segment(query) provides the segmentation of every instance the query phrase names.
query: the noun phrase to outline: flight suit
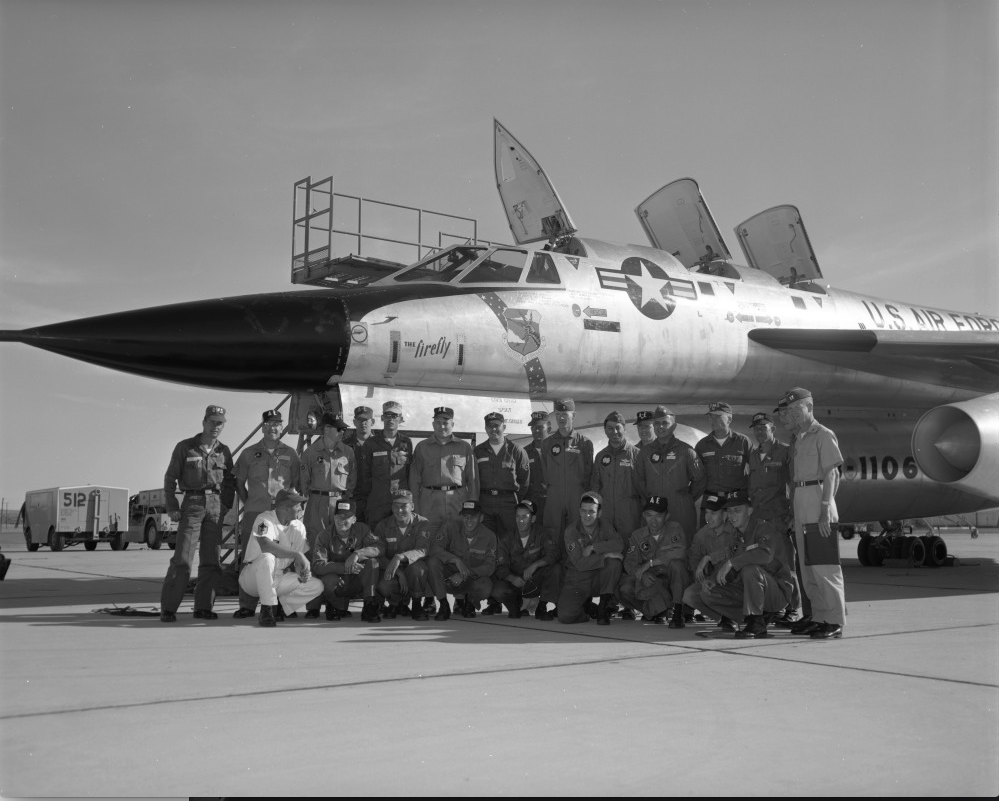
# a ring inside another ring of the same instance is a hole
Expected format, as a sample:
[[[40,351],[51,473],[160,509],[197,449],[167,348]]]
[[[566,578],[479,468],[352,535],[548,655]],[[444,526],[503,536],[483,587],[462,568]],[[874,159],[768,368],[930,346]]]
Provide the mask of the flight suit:
[[[695,503],[704,492],[706,486],[703,465],[693,448],[671,435],[664,443],[660,438],[640,449],[635,472],[635,484],[643,502],[652,496],[665,497],[669,505],[670,520],[680,524],[684,531],[687,544],[691,542],[694,534],[698,528]]]
[[[539,443],[533,440],[523,447],[529,459],[530,477],[529,487],[526,498],[534,503],[537,511],[537,520],[544,521],[545,502],[547,491],[542,465],[540,448]]]
[[[488,440],[476,445],[473,451],[479,482],[479,501],[482,508],[484,525],[495,532],[499,540],[515,531],[515,511],[517,502],[526,495],[530,481],[530,463],[524,448],[505,438],[497,454]]]
[[[414,449],[412,466],[409,475],[409,488],[413,495],[416,512],[427,519],[432,533],[436,532],[447,522],[457,521],[464,501],[479,499],[478,475],[471,445],[466,441],[452,435],[443,444],[433,436],[419,442]]]
[[[731,430],[725,441],[720,446],[712,433],[697,442],[694,449],[700,459],[704,469],[706,482],[705,491],[726,497],[735,491],[746,491],[747,481],[745,471],[752,445],[747,435]]]
[[[301,479],[303,494],[309,497],[303,520],[309,539],[310,547],[314,547],[318,535],[333,526],[333,511],[337,500],[351,498],[355,487],[357,478],[356,461],[353,449],[339,442],[329,451],[321,437],[306,449],[301,459]]]
[[[715,569],[712,580],[717,573],[717,568],[727,559],[731,561],[733,567],[726,576],[726,583],[723,587],[710,580],[705,582],[700,594],[701,603],[697,605],[703,610],[741,623],[747,615],[757,616],[784,611],[788,603],[792,585],[789,555],[785,535],[770,522],[754,516],[750,519],[745,532],[737,532],[731,546],[709,555]]]
[[[235,487],[232,456],[228,447],[217,440],[208,450],[201,445],[201,434],[177,443],[174,449],[164,477],[165,504],[168,513],[180,511],[181,517],[178,525],[175,550],[171,558],[161,592],[161,612],[176,612],[182,601],[189,580],[196,548],[199,560],[194,598],[194,609],[208,611],[212,609],[215,587],[221,574],[220,555],[223,517],[234,503]],[[178,504],[175,492],[178,488],[185,493],[182,505]]]
[[[561,537],[567,526],[577,522],[581,495],[590,487],[594,450],[593,442],[579,431],[573,431],[567,436],[563,436],[557,430],[542,442],[540,447],[543,475],[547,489],[543,525],[558,535],[562,561],[565,562],[564,543]]]
[[[410,437],[398,432],[391,444],[380,431],[371,436],[355,454],[358,460],[358,484],[355,493],[359,510],[365,509],[365,523],[374,528],[385,518],[392,514],[392,493],[398,489],[409,490],[409,475],[413,457],[413,444]]]
[[[541,604],[556,603],[558,599],[561,570],[558,550],[553,532],[535,522],[525,542],[518,531],[499,539],[498,546],[497,566],[494,575],[491,597],[501,604],[516,605],[517,596],[528,598],[538,596]],[[534,571],[522,588],[517,588],[507,580],[512,576],[522,578],[528,566],[542,559],[545,564]]]
[[[624,576],[619,587],[620,598],[629,606],[642,609],[644,617],[651,618],[664,613],[674,604],[681,602],[684,591],[691,582],[692,576],[687,561],[687,550],[685,536],[681,525],[668,520],[659,535],[653,535],[647,526],[643,526],[632,534],[624,562]],[[640,579],[636,579],[636,573],[643,564],[654,561],[663,563],[648,568]],[[656,580],[650,585],[646,583],[645,577],[652,575]]]
[[[310,602],[307,608],[318,610],[323,599],[331,607],[342,612],[348,610],[350,598],[362,597],[367,601],[375,599],[380,575],[380,557],[363,558],[362,571],[356,574],[347,572],[347,560],[359,549],[372,546],[380,548],[380,542],[365,523],[355,522],[347,536],[343,537],[335,527],[320,533],[311,552],[312,573],[322,581],[323,587],[322,597]]]
[[[692,608],[699,608],[702,585],[695,578],[697,569],[704,557],[714,553],[727,552],[734,541],[736,536],[736,529],[725,519],[722,523],[721,529],[717,532],[709,526],[705,525],[698,530],[688,551],[688,565],[692,582],[685,590],[683,596],[683,603]]]
[[[623,555],[623,540],[614,528],[598,519],[592,534],[587,534],[578,523],[570,523],[564,534],[566,568],[557,606],[559,622],[566,624],[581,623],[590,620],[584,606],[594,595],[616,595],[623,568],[623,559],[604,557],[608,552]],[[593,545],[593,552],[584,556],[583,551],[589,545]]]
[[[596,454],[591,480],[590,489],[598,492],[602,496],[601,518],[611,524],[626,541],[642,524],[642,503],[634,484],[634,473],[639,451],[636,446],[626,442],[621,448],[614,449],[609,445]]]
[[[466,536],[463,524],[459,519],[445,524],[431,537],[431,551],[428,560],[428,569],[430,584],[435,597],[442,600],[449,593],[460,599],[466,596],[475,607],[491,593],[493,575],[496,569],[498,548],[496,534],[481,524],[474,530],[471,540]],[[458,572],[452,563],[456,558],[461,560],[472,574],[457,586],[445,583],[447,579]]]
[[[383,575],[378,584],[378,593],[393,605],[397,605],[406,597],[418,599],[431,595],[428,574],[427,558],[430,550],[429,522],[424,517],[414,514],[406,529],[402,531],[393,515],[383,519],[375,528],[374,534],[382,554],[379,558],[379,565]],[[385,571],[392,559],[398,555],[402,555],[402,562],[396,575],[389,579],[385,578]],[[400,571],[403,575],[406,583],[406,592],[403,592],[398,575]]]

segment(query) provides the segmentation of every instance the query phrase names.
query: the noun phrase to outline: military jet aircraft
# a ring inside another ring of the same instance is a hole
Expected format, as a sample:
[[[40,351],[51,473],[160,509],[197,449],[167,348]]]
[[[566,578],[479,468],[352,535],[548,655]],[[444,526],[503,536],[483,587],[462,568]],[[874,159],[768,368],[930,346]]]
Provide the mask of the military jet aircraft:
[[[494,121],[496,183],[515,244],[498,246],[470,241],[438,250],[410,265],[331,258],[321,288],[199,301],[107,315],[0,334],[0,339],[21,342],[98,365],[169,381],[226,389],[350,394],[350,388],[424,392],[434,399],[476,398],[485,410],[498,397],[517,400],[510,428],[523,431],[528,411],[560,396],[576,399],[578,426],[598,425],[612,408],[630,416],[664,402],[677,411],[688,432],[702,428],[708,401],[723,400],[734,406],[743,427],[754,412],[771,410],[786,388],[806,385],[816,397],[816,416],[837,433],[845,459],[838,503],[843,522],[967,513],[999,504],[999,318],[873,298],[826,287],[800,215],[792,205],[767,209],[735,227],[748,265],[736,265],[695,181],[673,181],[638,205],[636,213],[649,245],[619,244],[580,237],[555,189],[534,158],[498,121]]]

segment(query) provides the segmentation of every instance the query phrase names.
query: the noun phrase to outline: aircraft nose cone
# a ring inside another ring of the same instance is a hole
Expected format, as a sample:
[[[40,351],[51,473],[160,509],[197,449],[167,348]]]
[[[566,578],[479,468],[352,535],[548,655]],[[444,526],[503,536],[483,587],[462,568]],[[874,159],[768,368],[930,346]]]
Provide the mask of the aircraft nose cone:
[[[205,300],[113,314],[4,333],[0,340],[13,340],[98,365],[153,378],[220,389],[282,391],[325,388],[332,376],[341,374],[347,358],[350,337],[345,304],[335,295],[313,291]]]

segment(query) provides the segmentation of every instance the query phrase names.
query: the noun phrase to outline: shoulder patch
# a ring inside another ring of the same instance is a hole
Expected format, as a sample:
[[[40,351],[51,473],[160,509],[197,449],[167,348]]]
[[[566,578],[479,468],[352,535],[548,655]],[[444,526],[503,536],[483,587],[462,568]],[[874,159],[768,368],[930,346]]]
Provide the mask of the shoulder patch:
[[[601,464],[605,466],[611,465],[610,464],[613,458],[609,455],[604,455],[601,460]]]
[[[653,463],[657,463],[661,461],[661,456],[659,453],[655,453],[651,455],[650,461]]]
[[[556,455],[560,454],[562,449],[561,446],[557,445],[553,445],[551,449],[551,454]]]

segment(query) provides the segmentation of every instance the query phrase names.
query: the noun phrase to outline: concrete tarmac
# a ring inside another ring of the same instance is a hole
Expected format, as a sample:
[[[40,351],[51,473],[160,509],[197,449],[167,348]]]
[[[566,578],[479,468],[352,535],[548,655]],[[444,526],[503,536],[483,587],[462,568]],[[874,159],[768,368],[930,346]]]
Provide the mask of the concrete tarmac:
[[[766,640],[743,641],[699,636],[717,630],[707,623],[680,629],[615,619],[608,628],[492,617],[421,623],[404,618],[368,625],[354,618],[338,622],[291,620],[267,630],[252,620],[233,620],[236,598],[218,599],[219,621],[193,621],[188,597],[175,624],[98,612],[114,605],[156,610],[170,552],[132,544],[126,552],[42,549],[29,554],[18,531],[0,535],[3,553],[15,560],[0,587],[0,796],[46,796],[565,795],[996,796],[999,780],[999,533],[951,530],[943,535],[959,565],[935,569],[862,568],[856,563],[856,541],[841,541],[850,617],[842,641],[814,641],[779,633]]]

